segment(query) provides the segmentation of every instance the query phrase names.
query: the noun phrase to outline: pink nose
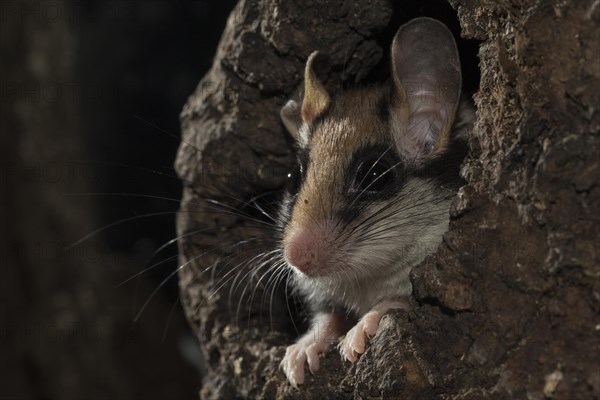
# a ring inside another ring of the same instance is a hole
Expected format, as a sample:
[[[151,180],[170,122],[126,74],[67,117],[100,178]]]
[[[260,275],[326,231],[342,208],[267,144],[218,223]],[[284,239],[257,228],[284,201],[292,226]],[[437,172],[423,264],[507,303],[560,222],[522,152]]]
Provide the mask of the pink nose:
[[[288,263],[302,272],[306,273],[314,267],[316,263],[318,254],[318,243],[315,239],[315,235],[305,229],[293,228],[286,236],[284,244],[284,254]]]

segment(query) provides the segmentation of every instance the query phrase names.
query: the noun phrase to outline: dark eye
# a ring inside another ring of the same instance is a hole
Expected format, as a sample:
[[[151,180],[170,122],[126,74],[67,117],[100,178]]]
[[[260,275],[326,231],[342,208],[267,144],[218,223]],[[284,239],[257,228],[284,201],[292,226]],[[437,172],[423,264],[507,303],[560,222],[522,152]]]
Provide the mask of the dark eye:
[[[301,167],[298,163],[287,175],[286,184],[286,189],[291,195],[295,195],[298,192],[301,180]]]
[[[394,185],[396,176],[394,170],[394,166],[385,160],[374,158],[366,160],[359,164],[356,173],[354,184],[354,189],[361,192],[367,192],[376,193],[384,191]]]

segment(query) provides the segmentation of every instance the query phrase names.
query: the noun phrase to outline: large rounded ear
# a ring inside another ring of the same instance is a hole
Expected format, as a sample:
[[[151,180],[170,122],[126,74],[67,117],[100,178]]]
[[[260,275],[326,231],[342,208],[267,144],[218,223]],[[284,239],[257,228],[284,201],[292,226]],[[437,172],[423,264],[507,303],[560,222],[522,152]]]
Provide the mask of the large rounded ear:
[[[394,38],[391,49],[393,85],[392,118],[392,130],[399,153],[409,162],[417,165],[430,158],[445,151],[449,142],[451,129],[459,102],[461,89],[461,73],[459,55],[453,35],[443,23],[430,18],[417,18],[400,27]]]

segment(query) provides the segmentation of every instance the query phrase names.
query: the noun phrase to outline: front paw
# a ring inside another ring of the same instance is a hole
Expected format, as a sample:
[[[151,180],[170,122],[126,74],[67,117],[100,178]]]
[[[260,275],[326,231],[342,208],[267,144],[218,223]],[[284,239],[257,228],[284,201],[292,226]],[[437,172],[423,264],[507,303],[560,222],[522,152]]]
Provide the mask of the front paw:
[[[321,313],[314,317],[311,329],[300,338],[295,344],[288,346],[280,366],[292,386],[296,388],[304,383],[305,374],[304,371],[304,364],[307,363],[311,373],[315,373],[319,368],[319,354],[323,353],[328,350],[331,344],[337,342],[337,338],[341,335],[344,324],[344,320],[342,316],[336,313]]]
[[[304,364],[308,362],[309,371],[314,374],[319,368],[319,353],[325,352],[323,351],[327,349],[321,343],[311,342],[305,340],[301,340],[296,343],[287,347],[286,352],[280,365],[281,368],[292,386],[296,388],[304,383],[305,374],[304,369]]]
[[[365,351],[367,340],[373,337],[377,331],[382,314],[377,311],[370,311],[362,317],[360,321],[351,329],[347,333],[343,340],[338,344],[338,348],[343,359],[354,363],[358,358]]]
[[[393,300],[387,300],[380,303],[375,306],[367,313],[359,321],[346,335],[342,341],[338,344],[338,348],[343,359],[354,363],[365,350],[367,341],[375,335],[378,329],[381,318],[388,310],[396,308],[404,309],[408,309],[408,303],[406,299],[395,299]]]

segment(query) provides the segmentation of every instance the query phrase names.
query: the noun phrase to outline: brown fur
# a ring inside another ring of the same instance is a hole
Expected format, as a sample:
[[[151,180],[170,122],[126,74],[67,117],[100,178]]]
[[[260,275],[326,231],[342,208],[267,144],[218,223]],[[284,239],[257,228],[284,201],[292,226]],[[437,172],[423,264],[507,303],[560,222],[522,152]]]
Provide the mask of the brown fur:
[[[320,223],[325,223],[328,216],[328,210],[335,210],[341,208],[342,204],[335,204],[344,198],[341,182],[356,150],[362,147],[384,143],[391,142],[388,123],[380,118],[376,109],[379,99],[386,94],[383,87],[366,89],[357,89],[346,92],[335,99],[324,117],[314,127],[305,126],[301,129],[310,129],[311,144],[309,157],[311,161],[304,184],[300,192],[291,218],[292,224],[304,224],[309,221]]]

